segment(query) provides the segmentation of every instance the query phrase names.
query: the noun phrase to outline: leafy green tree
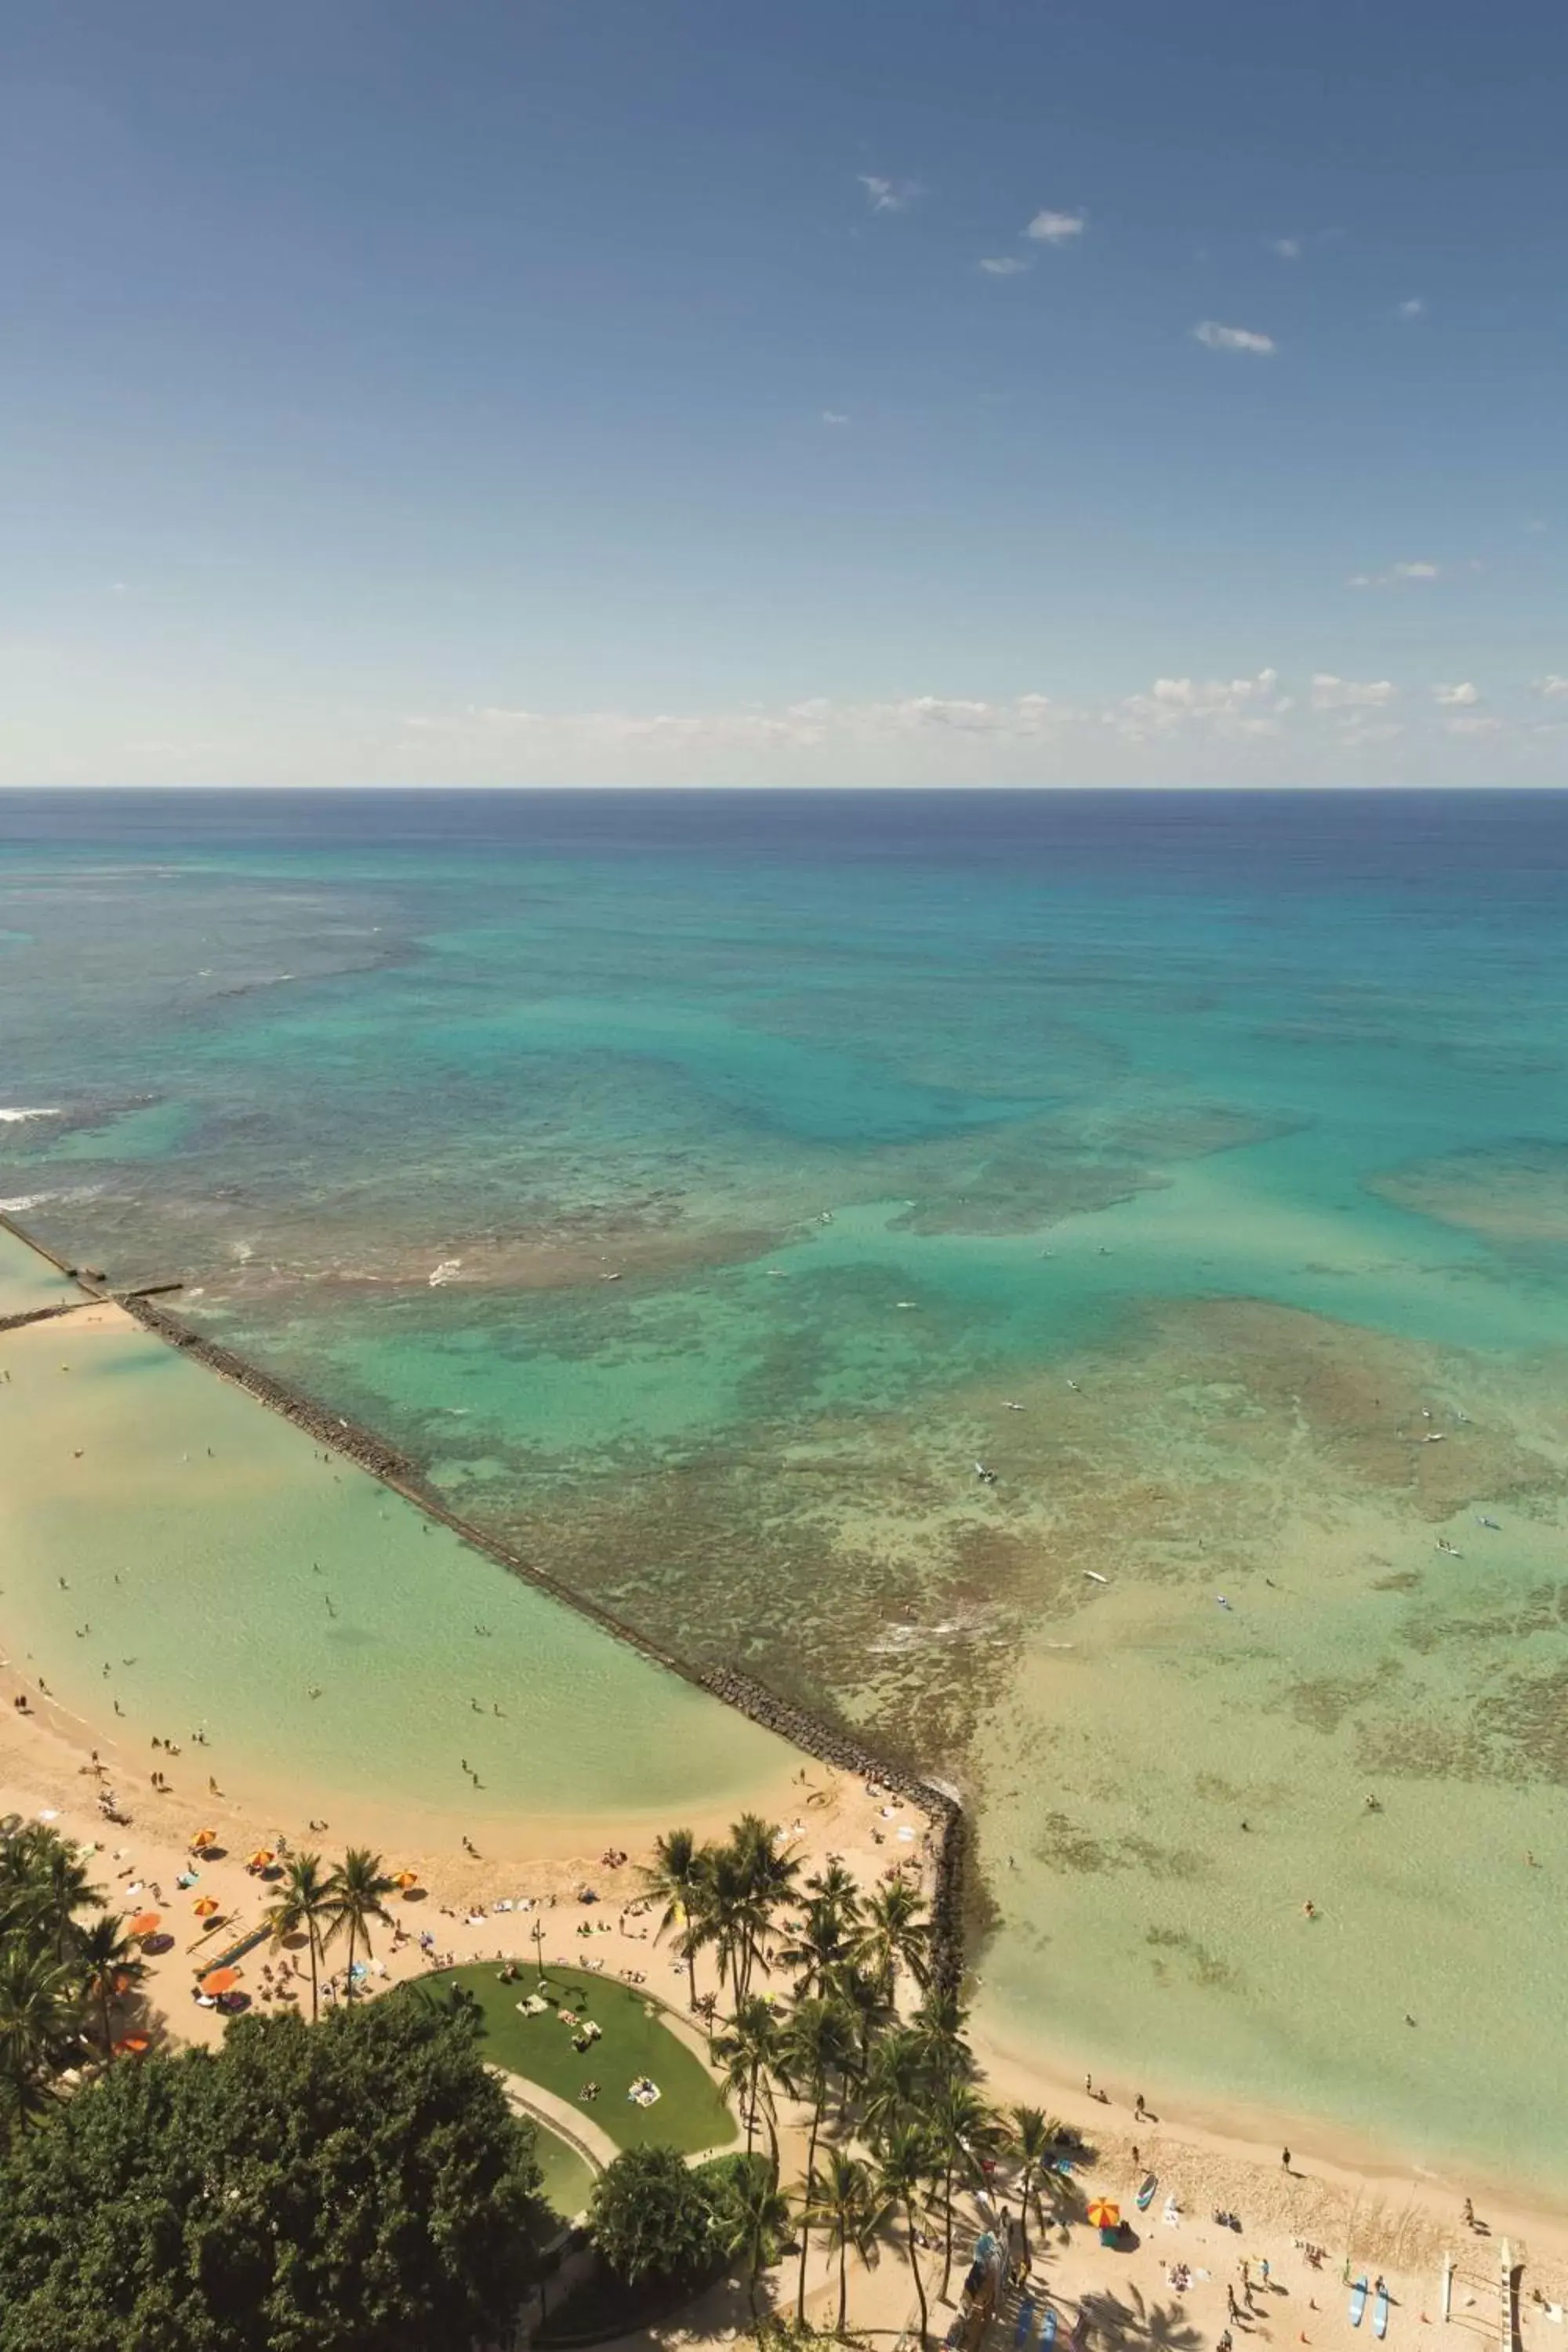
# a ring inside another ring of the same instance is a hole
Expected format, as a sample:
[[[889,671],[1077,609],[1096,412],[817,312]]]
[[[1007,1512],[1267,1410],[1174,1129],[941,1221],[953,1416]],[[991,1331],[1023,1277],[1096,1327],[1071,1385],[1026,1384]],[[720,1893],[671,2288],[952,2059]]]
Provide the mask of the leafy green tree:
[[[512,2115],[465,2021],[395,1996],[310,2025],[295,2015],[236,2020],[217,2051],[192,2050],[110,2069],[58,2106],[0,2163],[0,2352],[77,2352],[100,2346],[175,2352],[460,2352],[510,2331],[533,2266],[529,2231],[540,2183],[531,2126]]]
[[[928,2056],[922,2039],[911,2027],[894,2027],[874,2045],[861,2100],[862,2122],[872,2139],[881,2139],[900,2123],[910,2119],[919,2109],[931,2084]]]
[[[646,1892],[666,1907],[656,1929],[656,1941],[678,1923],[681,1930],[678,1947],[689,1968],[689,2006],[696,2008],[695,1958],[698,1942],[696,1932],[706,1876],[707,1849],[700,1847],[690,1829],[675,1828],[656,1842],[653,1864],[642,1873]]]
[[[276,1946],[289,1937],[303,1931],[307,1937],[310,1954],[313,2022],[319,2016],[319,1963],[326,1936],[334,1923],[336,1898],[330,1880],[323,1874],[320,1854],[302,1853],[291,1855],[266,1918]]]
[[[596,2248],[612,2270],[629,2284],[647,2276],[660,2278],[697,2277],[712,2264],[718,2251],[713,2199],[707,2189],[674,2148],[652,2146],[624,2150],[595,2181],[589,2210],[589,2231]]]
[[[148,1972],[139,1947],[124,1936],[124,1919],[105,1914],[76,1931],[74,1965],[85,1997],[96,2008],[105,2059],[112,2053],[111,2005],[137,1987]]]
[[[846,2326],[847,2294],[847,2266],[851,2248],[865,2261],[871,2260],[878,2234],[886,2222],[889,2208],[867,2163],[840,2148],[829,2152],[825,2168],[807,2200],[805,2221],[827,2230],[829,2242],[838,2254],[838,2297],[837,2332],[842,2337]]]
[[[382,1857],[367,1849],[350,1849],[329,1880],[326,1891],[329,1925],[326,1941],[347,1931],[347,1999],[354,1998],[353,1965],[356,1941],[362,1941],[367,1956],[372,1952],[369,1931],[372,1920],[392,1926],[391,1915],[385,1908],[384,1898],[394,1891],[395,1882],[384,1871]]]
[[[918,2259],[915,2204],[931,2186],[940,2160],[924,2126],[909,2121],[896,2124],[882,2141],[878,2153],[877,2189],[883,2198],[905,2215],[908,2254],[921,2315],[921,2341],[924,2347],[929,2336],[929,2313],[926,2291]]]

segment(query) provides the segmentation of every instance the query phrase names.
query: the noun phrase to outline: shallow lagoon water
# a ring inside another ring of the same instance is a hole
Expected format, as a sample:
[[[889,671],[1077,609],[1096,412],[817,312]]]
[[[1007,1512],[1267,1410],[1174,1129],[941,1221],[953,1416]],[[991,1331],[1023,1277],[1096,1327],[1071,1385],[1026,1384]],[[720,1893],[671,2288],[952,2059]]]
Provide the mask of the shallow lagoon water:
[[[213,1327],[412,1448],[461,1506],[694,1658],[734,1659],[966,1783],[1000,1923],[980,1962],[992,2021],[1014,2039],[1215,2104],[1321,2115],[1386,2146],[1561,2175],[1550,2065],[1568,2025],[1553,1927],[1568,1867],[1564,1535],[1568,946],[1561,917],[1568,809],[1557,796],[1082,799],[302,799],[5,804],[10,1100],[64,1105],[67,1118],[0,1131],[0,1196],[49,1194],[31,1219],[124,1276],[184,1273]]]

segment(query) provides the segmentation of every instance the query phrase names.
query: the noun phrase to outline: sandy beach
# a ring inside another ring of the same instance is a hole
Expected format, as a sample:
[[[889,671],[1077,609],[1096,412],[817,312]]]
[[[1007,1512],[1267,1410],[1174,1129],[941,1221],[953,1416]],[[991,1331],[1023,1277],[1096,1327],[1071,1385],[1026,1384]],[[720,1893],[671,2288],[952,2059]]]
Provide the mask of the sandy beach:
[[[1504,2239],[1519,2273],[1521,2343],[1549,2352],[1564,2339],[1548,2307],[1568,2302],[1568,2216],[1405,2168],[1370,2168],[1321,2129],[1293,2134],[1286,2169],[1278,2118],[1228,2129],[1184,2114],[1133,2114],[1138,2089],[1058,2078],[980,2038],[985,2095],[999,2105],[1035,2104],[1079,2128],[1094,2154],[1078,2175],[1085,2192],[1117,2198],[1137,2225],[1126,2246],[1108,2251],[1083,2223],[1061,2218],[1042,2235],[1031,2229],[1035,2282],[1070,2326],[1081,2304],[1104,2341],[1211,2344],[1227,2324],[1226,2287],[1240,2294],[1238,2263],[1246,2258],[1255,2290],[1232,2332],[1259,2344],[1352,2347],[1343,2274],[1385,2275],[1394,2299],[1390,2340],[1498,2341],[1498,2267]],[[215,2042],[225,2019],[192,1998],[199,1962],[261,1923],[270,1888],[245,1868],[245,1856],[279,1834],[331,1855],[381,1834],[375,1811],[334,1799],[330,1831],[320,1836],[235,1798],[205,1796],[199,1771],[167,1766],[174,1788],[162,1796],[103,1729],[69,1720],[35,1694],[26,1716],[10,1703],[24,1682],[10,1666],[0,1675],[0,1811],[43,1820],[92,1849],[92,1867],[116,1909],[159,1908],[174,1947],[150,1960],[147,1996],[157,2030],[174,2042]],[[427,1930],[443,1961],[532,1956],[532,1926],[543,1916],[546,1959],[643,1971],[652,1990],[681,2011],[685,1968],[649,1937],[647,1918],[622,1919],[647,1850],[626,1841],[626,1863],[605,1868],[603,1821],[592,1821],[574,1853],[531,1853],[528,1823],[515,1823],[504,1850],[468,1861],[394,1846],[387,1862],[420,1872],[420,1898],[395,1904],[399,1936],[375,1935],[372,1990],[425,1973],[432,1964],[417,1938]],[[791,1822],[809,1866],[837,1853],[865,1882],[924,1846],[915,1809],[803,1759]],[[875,2336],[900,2332],[913,2307],[907,2264],[890,2249],[851,2285],[855,2322]],[[660,2336],[670,2345],[720,2335],[744,2317],[726,2290]],[[264,2011],[290,1956],[262,1944],[241,1963],[243,1988]],[[819,2324],[832,2318],[837,2286],[826,2260],[813,2263],[810,2306]],[[120,1828],[99,1818],[93,1746],[130,1822]],[[1449,2326],[1437,2316],[1444,2258],[1456,2264]],[[217,1830],[219,1851],[193,1865],[189,1842],[205,1827]],[[1132,2209],[1138,2182],[1152,2169],[1160,2184],[1147,2217]],[[957,2306],[939,2297],[940,2263],[930,2284],[934,2336]],[[785,2132],[784,2176],[800,2164],[799,2129]],[[205,1933],[192,1906],[204,1895],[221,1906]],[[1465,2228],[1461,2206],[1471,2192],[1483,2232]],[[1240,2218],[1240,2233],[1215,2222],[1216,2210]],[[584,1885],[601,1897],[590,1909],[576,1900]],[[793,2293],[793,2266],[785,2265],[778,2291]],[[1180,2293],[1171,2284],[1178,2264],[1189,2273]],[[1173,2195],[1179,2217],[1162,2219]],[[193,1887],[174,1884],[195,1866]]]

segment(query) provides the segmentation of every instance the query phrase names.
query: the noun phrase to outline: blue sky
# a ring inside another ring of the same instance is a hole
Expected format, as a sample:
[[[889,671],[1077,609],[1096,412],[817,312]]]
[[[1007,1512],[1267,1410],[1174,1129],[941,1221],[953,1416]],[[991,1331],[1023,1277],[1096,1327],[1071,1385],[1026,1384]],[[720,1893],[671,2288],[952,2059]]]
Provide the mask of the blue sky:
[[[1566,11],[1537,0],[1494,11],[1447,0],[1321,0],[1309,10],[1196,0],[337,0],[241,10],[224,0],[61,0],[9,13],[0,79],[5,524],[0,539],[0,782],[1568,782]]]

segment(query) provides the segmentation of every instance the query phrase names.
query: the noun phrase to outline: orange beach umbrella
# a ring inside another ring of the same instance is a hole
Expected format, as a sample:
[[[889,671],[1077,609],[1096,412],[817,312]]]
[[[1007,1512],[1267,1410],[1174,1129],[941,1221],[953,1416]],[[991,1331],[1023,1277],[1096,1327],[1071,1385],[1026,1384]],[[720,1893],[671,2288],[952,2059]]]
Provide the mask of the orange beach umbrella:
[[[1089,2225],[1099,2231],[1114,2230],[1120,2226],[1121,2218],[1119,2205],[1104,2199],[1096,2199],[1088,2208],[1087,2219]]]
[[[198,1898],[193,1906],[195,1916],[203,1918],[209,1917],[217,1912],[220,1906],[216,1899],[208,1895]]]
[[[218,1997],[233,1990],[240,1981],[240,1971],[235,1967],[219,1967],[208,1972],[201,1980],[201,1991],[214,1997]]]
[[[217,1833],[216,1830],[209,1827],[199,1830],[195,1835],[192,1841],[193,1849],[202,1849],[216,1843]]]
[[[115,2042],[112,2047],[115,2055],[137,2055],[144,2053],[150,2047],[149,2036],[135,2033]]]
[[[264,1847],[253,1853],[248,1858],[247,1867],[252,1870],[266,1868],[271,1865],[275,1858],[273,1852]]]
[[[400,1889],[405,1891],[419,1884],[418,1874],[409,1869],[405,1869],[395,1874],[394,1884]]]
[[[158,1930],[161,1920],[161,1914],[153,1909],[137,1914],[130,1922],[127,1933],[131,1937],[138,1938],[153,1935]]]

